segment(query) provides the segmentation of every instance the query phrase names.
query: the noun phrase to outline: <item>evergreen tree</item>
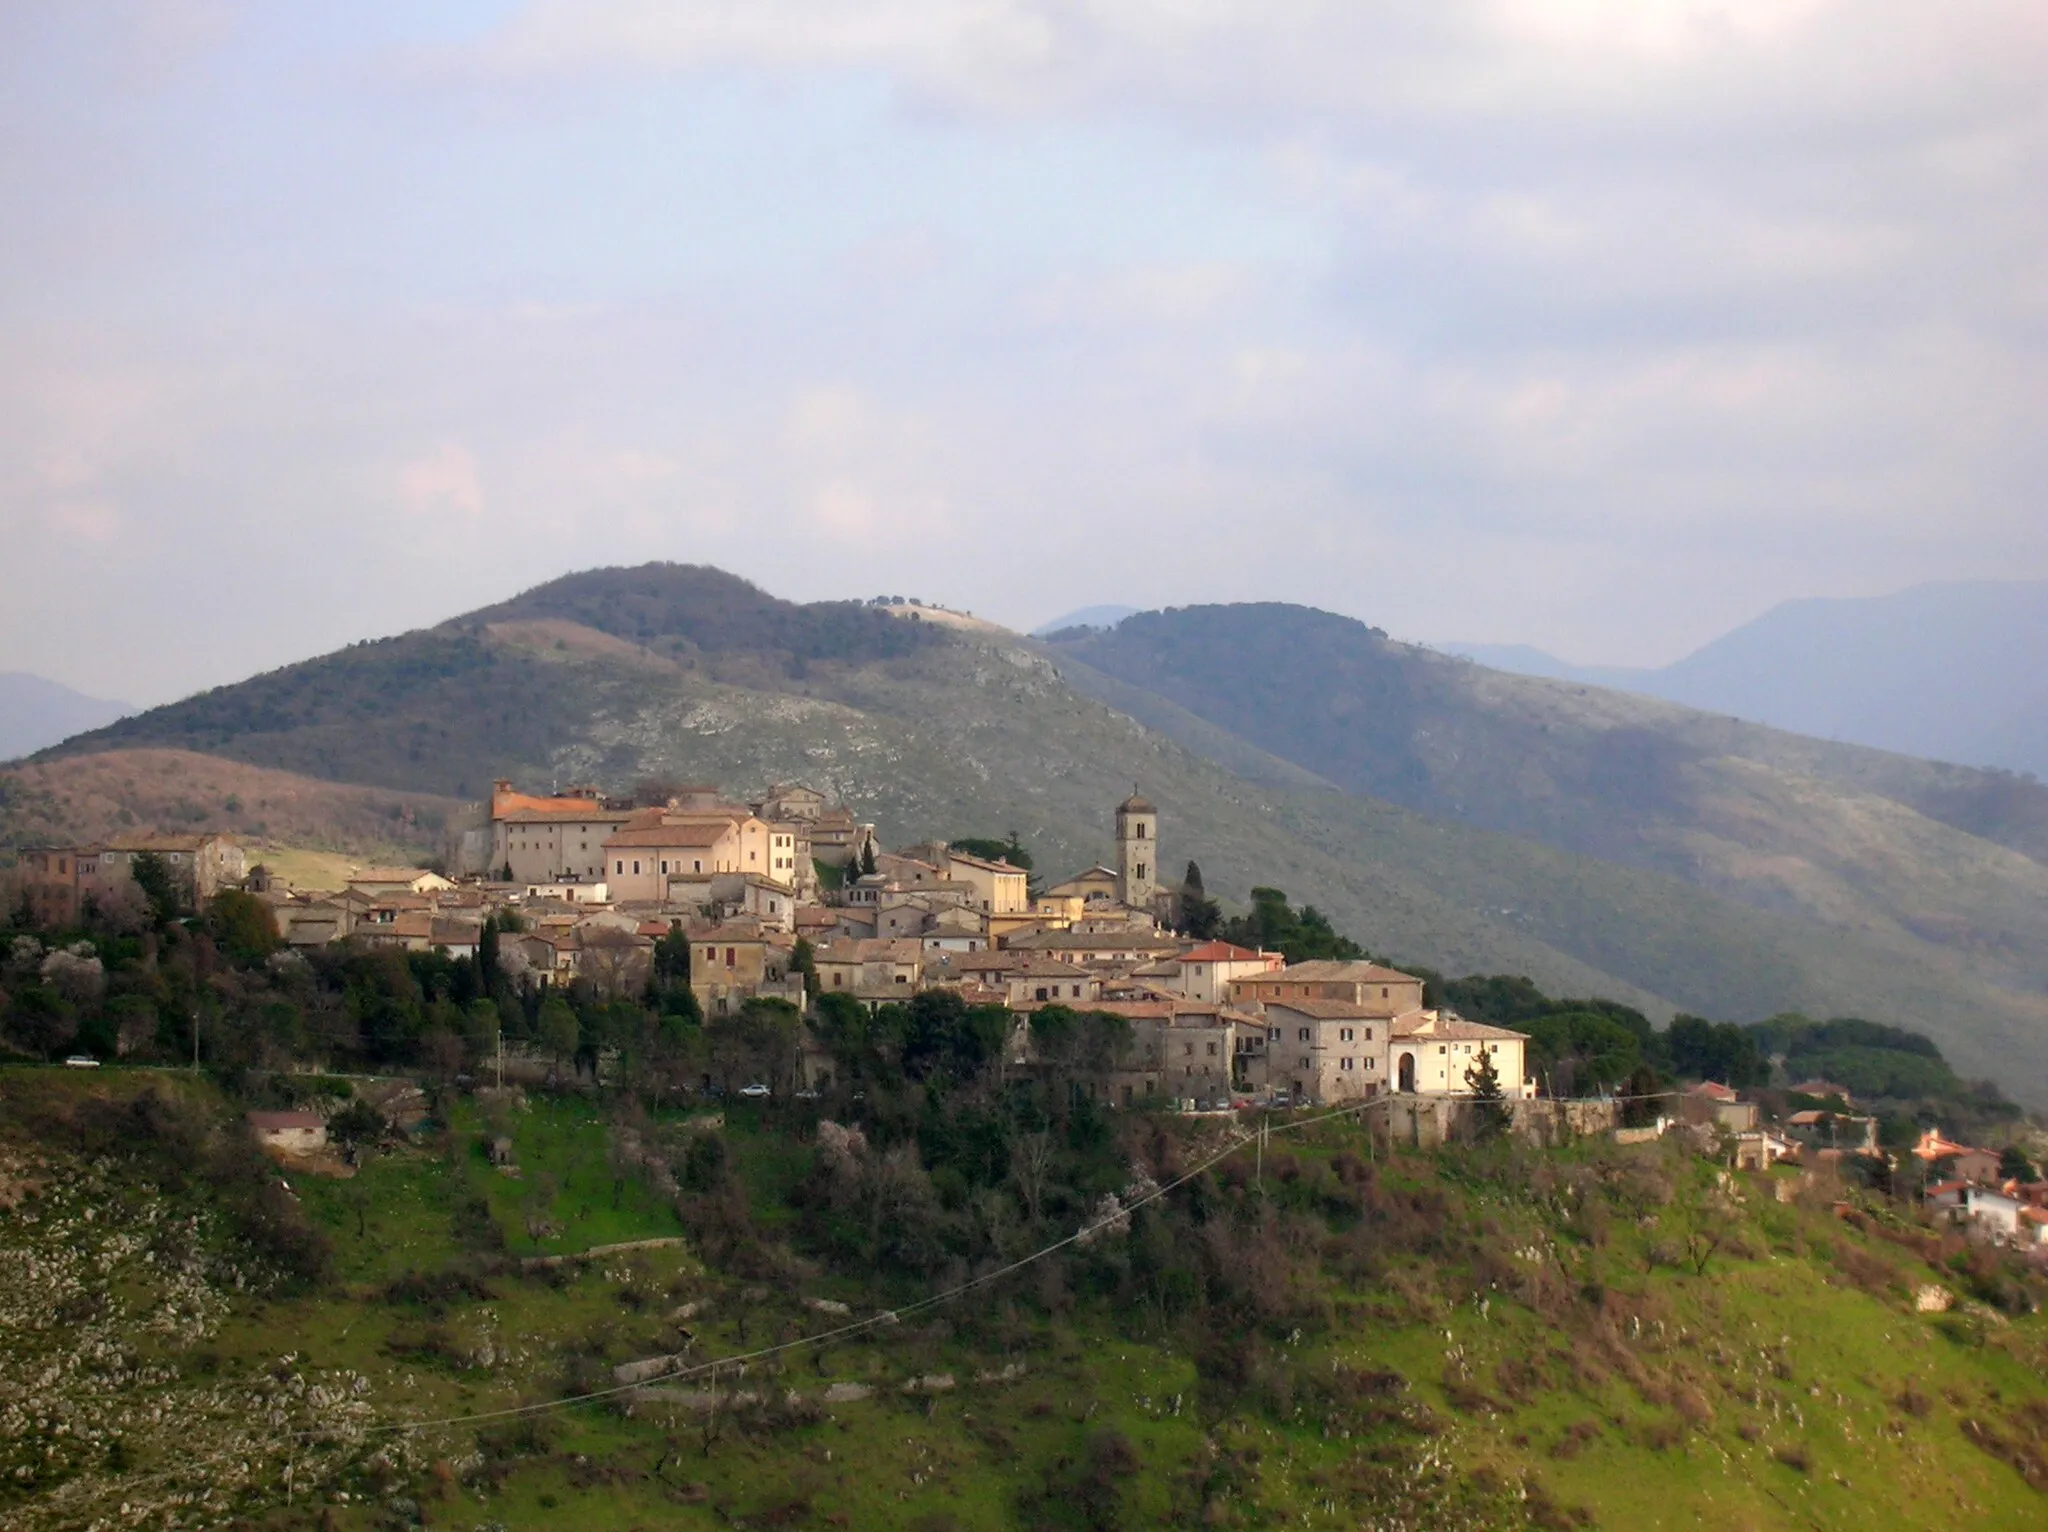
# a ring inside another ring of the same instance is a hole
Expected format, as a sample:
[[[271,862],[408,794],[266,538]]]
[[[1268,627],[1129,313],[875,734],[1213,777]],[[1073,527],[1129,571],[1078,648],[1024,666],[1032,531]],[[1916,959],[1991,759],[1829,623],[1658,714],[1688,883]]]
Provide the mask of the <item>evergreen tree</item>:
[[[1198,940],[1207,940],[1217,935],[1222,923],[1220,907],[1216,902],[1207,898],[1201,872],[1197,862],[1189,860],[1179,894],[1180,926],[1183,933]]]
[[[1464,1075],[1473,1102],[1472,1120],[1475,1138],[1483,1142],[1496,1137],[1512,1123],[1512,1112],[1507,1102],[1491,1050],[1482,1044],[1477,1052],[1473,1063],[1466,1068]]]
[[[865,876],[873,876],[878,871],[874,840],[870,839],[863,843],[860,861],[860,875]]]
[[[166,928],[182,913],[182,896],[168,865],[162,856],[153,852],[143,852],[134,857],[130,869],[132,878],[147,900],[153,922],[160,931]]]
[[[815,962],[814,950],[808,938],[799,936],[792,949],[791,968],[802,976],[806,1001],[814,1000],[818,993],[819,985]]]
[[[559,995],[551,995],[541,1005],[538,1019],[540,1043],[553,1055],[558,1066],[563,1059],[575,1055],[581,1042],[581,1028],[575,1009]]]

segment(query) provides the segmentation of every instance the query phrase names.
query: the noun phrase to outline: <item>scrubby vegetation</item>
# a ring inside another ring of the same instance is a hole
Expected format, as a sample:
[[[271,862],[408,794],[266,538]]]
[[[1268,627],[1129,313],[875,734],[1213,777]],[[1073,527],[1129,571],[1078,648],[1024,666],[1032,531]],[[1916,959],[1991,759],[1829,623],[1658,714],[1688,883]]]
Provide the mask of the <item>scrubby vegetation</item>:
[[[244,1217],[244,1178],[192,1145],[230,1155],[232,1100],[149,1072],[0,1071],[7,1195],[0,1258],[13,1273],[0,1384],[1,1510],[12,1526],[77,1526],[120,1510],[146,1525],[457,1526],[1674,1526],[2025,1525],[2042,1514],[2048,1362],[2039,1277],[1831,1182],[1733,1175],[1676,1144],[1397,1150],[1348,1119],[1301,1125],[1231,1154],[1232,1130],[1204,1120],[1101,1114],[1038,1083],[991,1078],[969,1027],[858,1043],[922,1065],[864,1103],[773,1099],[712,1111],[653,1107],[629,1094],[444,1093],[424,1128],[383,1140],[353,1180],[293,1176],[283,1215],[328,1255],[319,1271],[294,1270]],[[1947,1312],[1915,1314],[1913,1295],[1935,1283],[1954,1298]],[[998,1273],[1091,1223],[1094,1236]],[[504,1139],[516,1172],[485,1158]],[[926,1300],[987,1277],[956,1302]]]

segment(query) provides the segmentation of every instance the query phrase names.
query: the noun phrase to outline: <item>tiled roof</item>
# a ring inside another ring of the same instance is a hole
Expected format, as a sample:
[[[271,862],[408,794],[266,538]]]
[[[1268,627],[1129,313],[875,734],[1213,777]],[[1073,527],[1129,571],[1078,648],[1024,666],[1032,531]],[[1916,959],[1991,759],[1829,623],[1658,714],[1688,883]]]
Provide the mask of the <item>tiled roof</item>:
[[[1308,998],[1268,1001],[1268,1009],[1289,1011],[1319,1020],[1386,1020],[1389,1014],[1386,1010],[1350,1001]]]
[[[1419,982],[1416,976],[1400,972],[1379,964],[1365,961],[1312,960],[1285,967],[1265,977],[1274,982],[1335,982],[1366,983]],[[1246,982],[1259,982],[1258,976],[1250,976]]]
[[[539,796],[511,792],[493,793],[491,804],[491,819],[515,822],[543,822],[579,819],[589,821],[626,818],[628,811],[608,809],[600,800],[584,797]]]
[[[1078,980],[1090,980],[1095,976],[1086,969],[1050,958],[1033,958],[1007,971],[1012,978],[1052,978]]]
[[[1256,951],[1240,947],[1224,941],[1216,940],[1202,944],[1179,955],[1180,963],[1254,961],[1266,955]]]
[[[734,831],[734,822],[725,818],[699,822],[678,824],[657,823],[643,826],[623,826],[604,842],[605,850],[672,847],[707,847],[715,845]]]
[[[1003,861],[992,861],[951,850],[946,854],[949,863],[956,862],[994,873],[1024,875],[1025,870]]]
[[[1393,1035],[1444,1040],[1526,1040],[1525,1034],[1440,1013],[1432,1020],[1429,1012],[1412,1012],[1394,1019]]]

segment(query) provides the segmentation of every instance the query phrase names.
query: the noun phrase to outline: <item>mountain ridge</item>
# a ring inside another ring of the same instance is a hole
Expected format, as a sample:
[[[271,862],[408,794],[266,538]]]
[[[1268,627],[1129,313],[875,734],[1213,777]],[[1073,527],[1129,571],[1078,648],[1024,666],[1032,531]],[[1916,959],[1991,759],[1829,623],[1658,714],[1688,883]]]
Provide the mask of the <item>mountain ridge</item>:
[[[2048,1078],[2048,1001],[1963,966],[1938,939],[1942,920],[1969,925],[1973,913],[1938,905],[1920,913],[1934,934],[1906,932],[1893,910],[1876,931],[1743,903],[1654,859],[1603,859],[1545,842],[1534,830],[1458,822],[1456,802],[1417,808],[1345,781],[1346,761],[1307,762],[1168,689],[1125,681],[1119,698],[1085,652],[1165,618],[1151,613],[1078,644],[1040,645],[992,632],[944,631],[838,603],[802,609],[716,571],[646,565],[636,570],[588,571],[427,629],[359,645],[123,721],[45,755],[51,761],[119,745],[192,749],[335,780],[476,799],[496,775],[626,786],[651,775],[752,785],[798,776],[845,799],[893,840],[1018,830],[1044,866],[1099,861],[1109,845],[1108,808],[1136,781],[1171,810],[1170,856],[1199,858],[1212,892],[1239,902],[1260,882],[1319,905],[1381,953],[1448,970],[1523,971],[1553,992],[1606,993],[1664,1016],[1680,1008],[1748,1021],[1782,1008],[1859,1011],[1880,1020],[1947,1014],[1942,1040],[1962,1067],[1980,1074],[2021,1057],[2031,1078]],[[1430,658],[1509,692],[1472,703],[1474,738],[1518,708],[1556,709],[1558,695],[1520,690],[1473,665]],[[1644,703],[1608,694],[1578,700],[1580,734],[1598,724],[1623,740]],[[1669,755],[1686,771],[1703,750],[1651,730],[1633,746],[1653,766]],[[1723,769],[1714,778],[1737,820],[1756,785]],[[1911,763],[1863,765],[1874,779],[1902,771],[1921,789],[1942,778]],[[1299,679],[1318,658],[1295,645],[1273,674]],[[1566,823],[1584,807],[1558,793],[1550,815]],[[1590,785],[1627,791],[1630,775],[1617,767]],[[2037,865],[2003,845],[1972,854]],[[830,657],[844,632],[854,659]],[[1726,733],[1725,719],[1690,725]]]
[[[0,762],[17,759],[56,744],[73,735],[96,728],[136,711],[131,704],[92,697],[40,675],[19,671],[0,671]]]
[[[1783,602],[1666,667],[1577,666],[1529,645],[1448,643],[1432,647],[1511,673],[1617,688],[1816,737],[1965,765],[2048,777],[2048,683],[2037,658],[2048,649],[2048,581],[1958,581],[1926,583],[1874,598],[1803,598]]]

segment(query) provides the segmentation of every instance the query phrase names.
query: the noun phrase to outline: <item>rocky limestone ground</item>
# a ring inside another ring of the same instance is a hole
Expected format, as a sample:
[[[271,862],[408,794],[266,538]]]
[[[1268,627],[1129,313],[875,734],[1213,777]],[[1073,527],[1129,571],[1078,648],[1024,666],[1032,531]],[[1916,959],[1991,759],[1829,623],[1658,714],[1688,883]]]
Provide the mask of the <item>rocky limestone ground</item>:
[[[287,1352],[254,1378],[223,1379],[209,1347],[238,1305],[273,1288],[278,1274],[233,1246],[209,1214],[141,1194],[117,1178],[112,1163],[0,1148],[0,1522],[13,1529],[213,1526],[251,1504],[335,1494],[341,1480],[403,1466],[404,1442],[370,1436],[372,1381],[353,1371],[304,1368]]]

